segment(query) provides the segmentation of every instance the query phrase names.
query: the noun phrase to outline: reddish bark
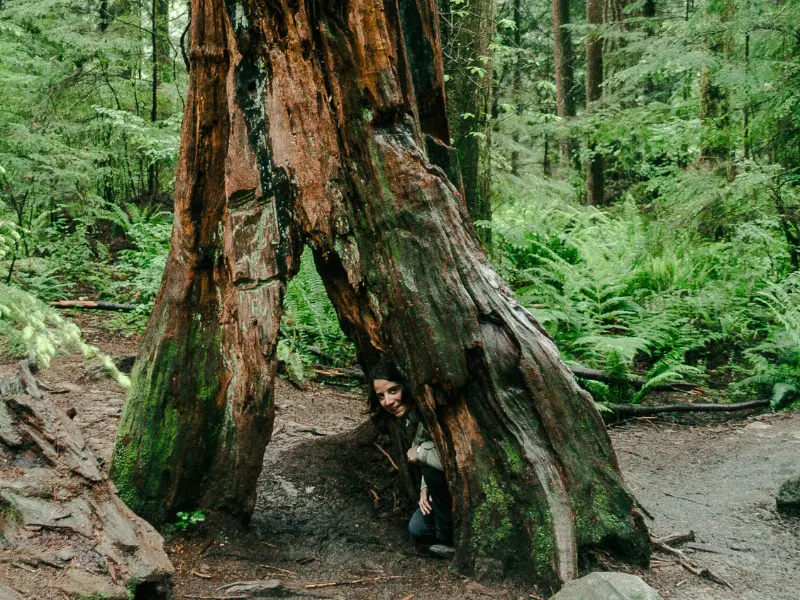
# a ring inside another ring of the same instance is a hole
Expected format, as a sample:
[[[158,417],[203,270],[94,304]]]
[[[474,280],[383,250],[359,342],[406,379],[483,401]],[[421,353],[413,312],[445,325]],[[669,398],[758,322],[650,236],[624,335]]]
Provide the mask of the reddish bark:
[[[401,31],[408,18],[396,2],[371,0],[299,3],[289,0],[228,2],[224,19],[219,0],[194,0],[192,99],[184,125],[182,158],[176,197],[176,226],[170,262],[126,405],[115,460],[115,472],[134,502],[159,515],[195,499],[247,515],[272,419],[270,392],[274,369],[274,348],[283,286],[298,255],[297,239],[309,244],[345,332],[356,342],[366,372],[379,353],[391,354],[406,376],[446,465],[456,512],[457,564],[466,571],[493,569],[554,587],[575,575],[578,553],[601,546],[639,561],[647,561],[646,531],[621,478],[610,440],[590,398],[577,387],[549,338],[491,269],[456,187],[426,156],[415,82],[414,40]],[[150,433],[162,414],[177,410],[180,439],[171,445],[165,500],[158,504],[142,478],[160,471],[164,457],[159,454],[172,432]],[[161,348],[177,338],[181,344],[180,360],[162,358]],[[434,0],[416,0],[420,22],[430,22]],[[196,379],[207,373],[212,393],[199,394]],[[441,81],[440,63],[435,62],[433,82]],[[205,494],[187,491],[188,486],[201,487]]]

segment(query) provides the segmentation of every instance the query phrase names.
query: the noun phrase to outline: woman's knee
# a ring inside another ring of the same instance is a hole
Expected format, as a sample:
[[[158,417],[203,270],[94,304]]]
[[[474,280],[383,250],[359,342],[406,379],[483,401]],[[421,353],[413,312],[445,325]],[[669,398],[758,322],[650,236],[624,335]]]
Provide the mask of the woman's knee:
[[[435,528],[418,508],[412,516],[409,522],[408,530],[411,537],[416,540],[423,540],[435,535]]]

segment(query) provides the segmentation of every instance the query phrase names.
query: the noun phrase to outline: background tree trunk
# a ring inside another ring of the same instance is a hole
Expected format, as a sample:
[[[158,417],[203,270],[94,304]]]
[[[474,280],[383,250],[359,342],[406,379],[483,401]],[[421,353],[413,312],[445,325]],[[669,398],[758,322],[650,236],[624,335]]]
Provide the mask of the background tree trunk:
[[[576,574],[578,554],[601,547],[645,565],[648,554],[646,529],[623,482],[606,430],[589,396],[578,388],[549,338],[491,269],[456,188],[426,156],[412,74],[420,38],[403,35],[399,5],[371,0],[297,5],[287,0],[228,4],[226,18],[218,0],[194,0],[192,90],[184,124],[182,155],[176,195],[176,223],[169,265],[133,378],[114,457],[115,478],[134,505],[161,517],[181,504],[204,501],[247,515],[272,419],[270,393],[275,364],[274,349],[284,282],[298,255],[297,239],[308,243],[344,330],[355,343],[367,374],[381,352],[390,355],[404,373],[446,465],[456,516],[457,565],[464,571],[528,578],[553,589]],[[436,12],[433,0],[415,1],[421,23],[430,23]]]
[[[522,58],[520,54],[516,54],[512,68],[512,95],[515,106],[515,111],[518,118],[521,122],[523,111],[521,100],[522,66]],[[514,27],[513,38],[515,49],[519,52],[522,47],[521,0],[513,0],[513,17]],[[519,142],[520,136],[520,127],[518,123],[512,134],[512,140],[515,146],[512,151],[510,160],[511,166],[511,173],[514,175],[519,175],[520,153],[516,146]]]
[[[442,29],[442,42],[447,51],[444,61],[444,70],[451,76],[447,85],[447,106],[453,144],[457,150],[464,187],[467,210],[473,222],[483,222],[483,226],[478,228],[479,236],[485,244],[491,244],[491,228],[487,225],[491,220],[490,179],[488,155],[489,119],[492,100],[492,67],[490,46],[495,37],[495,0],[473,0],[455,5],[449,0],[439,0],[448,25]]]
[[[557,100],[557,115],[566,120],[575,116],[576,112],[574,93],[574,55],[571,32],[563,26],[570,24],[569,0],[552,0],[552,5],[554,36],[554,55],[555,77]],[[576,148],[574,139],[567,138],[561,142],[562,159],[567,161],[571,160]]]
[[[712,164],[728,160],[731,152],[730,119],[730,90],[718,80],[719,66],[710,65],[703,68],[700,78],[700,118],[703,124],[704,132],[700,150],[700,159]],[[708,45],[710,53],[722,57],[731,55],[733,41],[727,32],[713,34],[708,36]],[[734,16],[735,6],[733,0],[710,5],[708,9],[709,17],[718,16],[722,23],[729,23]]]
[[[600,101],[602,97],[603,69],[603,40],[597,28],[603,23],[603,0],[587,0],[586,5],[587,23],[594,28],[587,34],[586,49],[586,92],[587,110],[591,110],[592,104]],[[604,171],[603,156],[596,151],[596,141],[593,135],[589,142],[589,158],[587,167],[586,182],[587,194],[586,203],[590,205],[604,204]]]

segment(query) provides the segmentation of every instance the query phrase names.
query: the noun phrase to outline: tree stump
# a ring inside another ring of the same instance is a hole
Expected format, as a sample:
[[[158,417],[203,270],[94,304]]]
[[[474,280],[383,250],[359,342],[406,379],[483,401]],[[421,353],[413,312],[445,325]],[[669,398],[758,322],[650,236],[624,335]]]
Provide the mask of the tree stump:
[[[163,539],[149,524],[137,516],[118,499],[115,489],[89,451],[77,426],[41,394],[27,365],[23,364],[17,373],[0,374],[0,582],[0,596],[14,598],[34,595],[123,599],[159,600],[171,597],[171,578],[173,568],[163,549]]]

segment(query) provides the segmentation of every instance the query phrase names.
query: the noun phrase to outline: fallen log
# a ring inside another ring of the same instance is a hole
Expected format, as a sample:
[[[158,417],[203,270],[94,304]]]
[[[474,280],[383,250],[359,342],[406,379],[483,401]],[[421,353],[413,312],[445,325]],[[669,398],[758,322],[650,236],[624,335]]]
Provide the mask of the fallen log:
[[[366,381],[366,377],[361,369],[342,368],[332,367],[316,364],[310,367],[311,372],[317,377],[321,377],[337,379],[346,379],[359,381],[361,382]]]
[[[621,404],[608,406],[614,413],[618,417],[625,417],[646,416],[669,412],[726,412],[768,407],[770,403],[770,399],[763,399],[739,403],[731,404],[689,403],[680,403],[664,405],[625,405]]]
[[[568,365],[574,376],[578,378],[609,383],[621,382],[640,388],[647,384],[647,378],[629,375],[621,378],[607,373],[601,370],[574,365]],[[310,368],[315,375],[332,378],[339,378],[365,381],[366,377],[361,369],[340,368],[319,364],[313,364]],[[683,392],[697,390],[700,385],[689,382],[672,382],[659,384],[653,387],[653,391]],[[311,346],[308,351],[313,355],[326,362],[333,362],[332,358],[315,346]]]
[[[171,579],[173,568],[163,549],[163,540],[153,527],[133,513],[118,497],[115,489],[87,447],[78,426],[42,394],[26,361],[14,372],[0,374],[0,530],[4,544],[0,552],[0,581],[28,597],[102,597],[111,600],[123,600],[131,597],[164,600],[171,597]]]
[[[105,301],[91,301],[69,300],[63,300],[61,301],[53,301],[48,304],[54,308],[67,309],[74,308],[111,311],[124,312],[132,312],[138,309],[138,305],[114,303]]]

